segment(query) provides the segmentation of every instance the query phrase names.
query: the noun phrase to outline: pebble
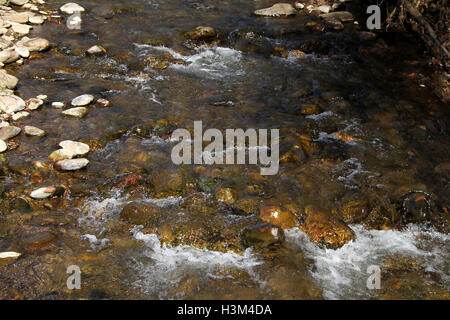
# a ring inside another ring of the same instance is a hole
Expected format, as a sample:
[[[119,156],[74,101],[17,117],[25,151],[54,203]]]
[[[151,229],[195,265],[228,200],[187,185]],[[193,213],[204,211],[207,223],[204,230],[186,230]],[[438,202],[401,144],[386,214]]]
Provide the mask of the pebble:
[[[14,89],[16,86],[18,82],[18,78],[14,76],[7,73],[6,70],[2,69],[0,69],[0,88]]]
[[[21,253],[14,252],[10,251],[11,252],[0,252],[0,259],[16,259],[21,256]]]
[[[54,187],[44,187],[33,191],[30,193],[30,197],[37,200],[46,199],[50,197],[56,192],[56,188]]]
[[[45,19],[43,16],[39,15],[37,16],[33,16],[29,18],[29,22],[32,24],[36,24],[39,25],[44,23]]]
[[[63,115],[75,117],[80,118],[84,117],[87,113],[87,108],[83,107],[74,107],[76,108],[72,108],[62,111],[62,113]]]
[[[39,95],[35,98],[42,100],[44,100],[48,99],[48,96],[46,95],[41,95],[43,94]]]
[[[84,12],[85,10],[83,7],[76,3],[70,2],[71,3],[67,3],[60,7],[60,11],[67,14],[71,14]]]
[[[96,105],[102,107],[109,107],[110,105],[110,101],[109,101],[105,99],[101,98],[96,101]]]
[[[96,45],[94,46],[93,46],[87,50],[87,53],[91,55],[101,55],[106,53],[106,49],[101,46]]]
[[[331,11],[331,7],[328,5],[322,5],[317,8],[323,13],[325,13],[325,14],[330,12]]]
[[[0,128],[0,139],[5,141],[14,137],[20,134],[21,130],[19,127],[11,126],[5,126],[7,127]]]
[[[62,102],[53,102],[52,105],[52,107],[59,109],[63,108],[64,107],[64,103]]]
[[[5,140],[4,142],[1,138],[0,141],[0,153],[1,153],[7,150],[7,146],[5,142]]]
[[[71,102],[71,104],[74,106],[85,106],[89,104],[94,100],[94,96],[93,96],[89,94],[85,94],[74,98]]]
[[[24,129],[25,134],[31,136],[40,136],[40,137],[45,135],[45,131],[36,127],[32,126],[25,126]]]
[[[15,23],[11,26],[12,31],[21,35],[25,35],[29,34],[31,28],[32,27],[25,24]]]
[[[84,158],[78,158],[76,159],[70,159],[57,161],[55,165],[59,170],[68,171],[72,171],[79,170],[84,168],[89,164],[89,160],[88,160]]]

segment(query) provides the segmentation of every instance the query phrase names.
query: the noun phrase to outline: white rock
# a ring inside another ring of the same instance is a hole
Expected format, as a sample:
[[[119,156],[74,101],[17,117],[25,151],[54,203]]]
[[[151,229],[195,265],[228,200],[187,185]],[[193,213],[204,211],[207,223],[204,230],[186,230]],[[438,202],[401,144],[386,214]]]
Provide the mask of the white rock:
[[[7,127],[5,126],[10,126],[10,124],[6,121],[2,121],[4,120],[0,119],[0,128]]]
[[[21,253],[14,252],[10,251],[11,252],[0,252],[0,259],[6,259],[8,258],[12,259],[16,259],[21,256]]]
[[[12,115],[12,117],[13,121],[17,121],[27,117],[30,115],[29,112],[23,111],[19,112],[18,112]]]
[[[47,97],[49,96],[45,95],[42,94],[35,97],[38,99],[42,100],[46,100],[49,98]]]
[[[90,151],[90,147],[86,144],[79,142],[68,140],[66,140],[59,143],[59,146],[65,150],[67,150],[71,152],[74,156],[84,156]]]
[[[91,47],[87,50],[87,52],[88,54],[93,55],[98,55],[103,54],[105,53],[105,49],[103,47],[96,45]]]
[[[7,150],[7,144],[5,143],[6,142],[0,139],[0,153],[1,153]]]
[[[45,135],[45,131],[36,127],[32,126],[25,126],[24,129],[25,134],[31,136],[43,136]]]
[[[305,5],[299,2],[296,2],[295,4],[295,8],[301,10],[299,9],[303,9],[305,6]]]
[[[16,45],[19,46],[19,45],[27,48],[30,52],[37,51],[43,51],[49,48],[51,46],[50,45],[49,41],[43,38],[32,38],[30,39],[26,37],[24,37],[24,38],[17,42]]]
[[[64,103],[62,102],[53,102],[52,105],[52,107],[59,109],[63,108],[64,107]]]
[[[5,96],[0,96],[0,110],[6,113],[11,114],[15,112],[21,111],[26,108],[25,102],[24,100],[17,96],[13,95],[3,95]]]
[[[36,16],[29,17],[29,21],[31,24],[35,24],[39,25],[44,23],[45,19],[44,17],[40,15],[36,15]]]
[[[31,198],[40,200],[42,199],[46,199],[52,196],[55,192],[56,191],[54,187],[43,187],[45,188],[40,188],[31,192],[30,195]]]
[[[60,7],[60,11],[67,14],[71,14],[84,12],[85,10],[84,8],[76,3],[70,2],[71,3],[67,3]]]
[[[70,116],[78,118],[80,118],[84,117],[87,113],[87,108],[83,107],[74,107],[76,108],[71,108],[63,111],[61,112],[63,115]],[[1,108],[1,104],[0,106]]]
[[[21,35],[25,35],[29,34],[31,28],[32,27],[25,24],[15,23],[13,25],[12,23],[11,29],[16,33],[17,33]]]
[[[28,58],[30,56],[30,52],[27,47],[21,46],[17,46],[14,48],[17,53],[23,58]]]
[[[18,78],[12,75],[9,75],[4,69],[0,69],[0,88],[14,89],[16,86],[18,82]]]
[[[323,13],[325,13],[325,14],[330,12],[331,8],[329,5],[322,5],[317,8]]]
[[[29,0],[10,0],[10,3],[14,5],[21,6],[29,2]]]
[[[85,106],[89,104],[94,100],[94,96],[89,94],[84,94],[73,99],[71,103],[74,106]]]
[[[278,4],[275,4],[271,7],[257,10],[253,13],[256,15],[267,16],[277,17],[278,16],[284,16],[295,15],[297,12],[293,6],[291,4],[287,3],[276,3]]]
[[[68,171],[72,171],[79,170],[84,168],[89,164],[89,160],[88,160],[84,158],[79,158],[75,159],[70,159],[57,161],[55,164],[56,166],[59,170]]]
[[[43,105],[44,101],[41,99],[35,98],[31,98],[26,101],[27,108],[30,110],[35,110],[39,108],[39,107]]]
[[[2,50],[0,53],[0,62],[4,64],[12,63],[13,62],[17,61],[20,57],[18,53],[12,48],[7,48],[9,49]]]
[[[71,159],[75,156],[70,150],[64,149],[58,149],[50,154],[48,157],[50,160],[54,161],[58,160]]]

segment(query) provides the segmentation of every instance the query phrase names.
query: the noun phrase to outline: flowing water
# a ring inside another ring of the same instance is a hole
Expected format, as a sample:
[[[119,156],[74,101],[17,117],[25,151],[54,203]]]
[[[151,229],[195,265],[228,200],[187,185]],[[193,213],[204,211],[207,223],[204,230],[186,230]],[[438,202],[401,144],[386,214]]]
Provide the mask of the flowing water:
[[[8,175],[1,178],[0,251],[16,251],[24,253],[20,260],[0,268],[0,298],[21,298],[270,299],[449,298],[449,254],[448,218],[450,166],[448,151],[448,107],[435,98],[429,88],[420,85],[420,75],[429,72],[420,61],[420,49],[404,35],[393,35],[368,42],[359,41],[360,35],[352,24],[339,33],[305,27],[306,22],[321,20],[304,14],[289,18],[253,17],[252,11],[271,5],[273,1],[78,0],[85,9],[81,30],[68,30],[63,19],[54,18],[31,31],[53,42],[52,50],[35,56],[22,66],[8,67],[21,80],[17,92],[23,99],[46,93],[51,101],[66,101],[86,92],[110,100],[110,108],[91,107],[83,119],[65,118],[48,103],[19,123],[39,127],[49,134],[41,140],[21,136],[19,147],[2,155],[1,161],[8,164]],[[237,208],[271,205],[285,206],[293,210],[317,203],[333,212],[350,201],[366,202],[404,213],[410,195],[427,195],[427,221],[406,221],[402,227],[391,229],[357,222],[350,224],[356,239],[336,250],[318,248],[297,228],[286,230],[286,241],[280,246],[260,249],[239,247],[233,238],[236,229],[256,222],[256,215],[236,213],[214,197],[218,186],[230,186],[237,192]],[[193,121],[203,121],[203,128],[279,128],[281,163],[278,175],[262,177],[256,165],[177,166],[172,163],[170,133],[177,128],[193,129]],[[83,141],[92,146],[87,169],[69,174],[33,168],[33,161],[45,161],[61,140]],[[33,203],[31,211],[16,206],[14,199],[39,187],[62,184],[68,191],[65,197]],[[131,202],[151,205],[159,214],[156,224],[141,226],[121,220],[120,211]],[[215,27],[221,41],[200,44],[186,41],[183,34],[200,25]],[[81,290],[66,289],[67,266],[79,265],[83,274]],[[381,289],[371,290],[366,287],[367,268],[373,264],[381,268]],[[89,57],[83,53],[96,43],[106,48],[107,54],[101,57]],[[176,229],[182,236],[169,244],[162,239]],[[149,67],[144,61],[152,55],[162,67]],[[65,1],[53,0],[46,7],[56,11]],[[290,152],[299,146],[304,152],[293,161]]]

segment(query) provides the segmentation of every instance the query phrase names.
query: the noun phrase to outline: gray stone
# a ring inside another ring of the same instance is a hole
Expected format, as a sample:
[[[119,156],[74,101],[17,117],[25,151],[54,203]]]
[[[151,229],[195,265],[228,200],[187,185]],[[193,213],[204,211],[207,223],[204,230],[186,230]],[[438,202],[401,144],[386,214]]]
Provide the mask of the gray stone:
[[[4,141],[5,141],[14,137],[21,133],[21,129],[18,127],[12,126],[8,126],[6,127],[0,128],[0,139]]]
[[[83,107],[74,107],[76,108],[72,108],[62,111],[62,114],[68,116],[79,118],[80,118],[84,117],[87,113],[87,108]]]
[[[0,110],[6,113],[11,114],[15,112],[22,111],[26,106],[25,102],[20,97],[13,95],[3,95],[5,96],[0,96]]]
[[[89,164],[89,160],[88,160],[84,158],[78,158],[76,159],[70,159],[57,161],[55,164],[58,169],[64,171],[72,171],[79,170],[84,168]]]
[[[274,17],[283,16],[295,15],[297,12],[293,6],[291,4],[287,3],[276,3],[278,4],[274,4],[272,7],[256,10],[254,13],[255,15],[268,16]]]
[[[74,98],[71,102],[71,104],[74,106],[85,106],[89,104],[94,100],[94,96],[93,96],[89,94],[85,94]]]

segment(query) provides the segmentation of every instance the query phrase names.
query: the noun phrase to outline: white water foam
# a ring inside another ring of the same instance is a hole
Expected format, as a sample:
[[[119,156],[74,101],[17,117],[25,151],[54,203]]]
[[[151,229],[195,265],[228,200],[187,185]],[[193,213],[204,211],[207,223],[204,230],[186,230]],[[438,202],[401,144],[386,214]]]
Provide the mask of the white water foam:
[[[134,285],[140,288],[147,294],[157,294],[159,298],[167,298],[168,290],[179,283],[183,278],[194,272],[200,272],[203,274],[207,274],[221,268],[233,268],[245,270],[251,274],[253,268],[263,263],[249,248],[241,255],[231,252],[225,253],[204,249],[200,249],[186,245],[181,245],[173,247],[161,243],[156,234],[144,234],[135,227],[132,231],[136,240],[142,241],[146,246],[143,255],[146,260],[145,262],[135,260],[133,266],[139,279],[134,282]]]
[[[398,254],[413,258],[424,267],[426,271],[439,273],[444,285],[450,289],[448,263],[450,256],[449,250],[450,236],[434,231],[423,231],[418,226],[410,225],[405,231],[366,230],[362,225],[351,225],[356,235],[356,240],[348,243],[338,250],[321,249],[311,243],[305,233],[297,229],[286,230],[286,236],[287,240],[299,246],[304,252],[307,257],[313,259],[316,267],[310,272],[314,278],[323,289],[324,297],[328,299],[352,299],[367,298],[374,295],[374,291],[367,289],[366,282],[369,275],[367,271],[368,266],[375,265],[382,267],[385,260]],[[418,236],[425,238],[428,240],[420,240]],[[380,285],[383,286],[383,278]]]
[[[192,55],[182,55],[169,48],[162,46],[154,46],[142,44],[134,44],[141,51],[140,56],[145,56],[152,52],[166,52],[170,54],[176,59],[184,61],[184,64],[171,64],[169,68],[207,78],[218,79],[227,78],[231,76],[241,76],[246,73],[242,69],[243,64],[241,62],[242,56],[241,52],[230,48],[220,47],[214,47],[202,46],[196,49],[196,53]]]

